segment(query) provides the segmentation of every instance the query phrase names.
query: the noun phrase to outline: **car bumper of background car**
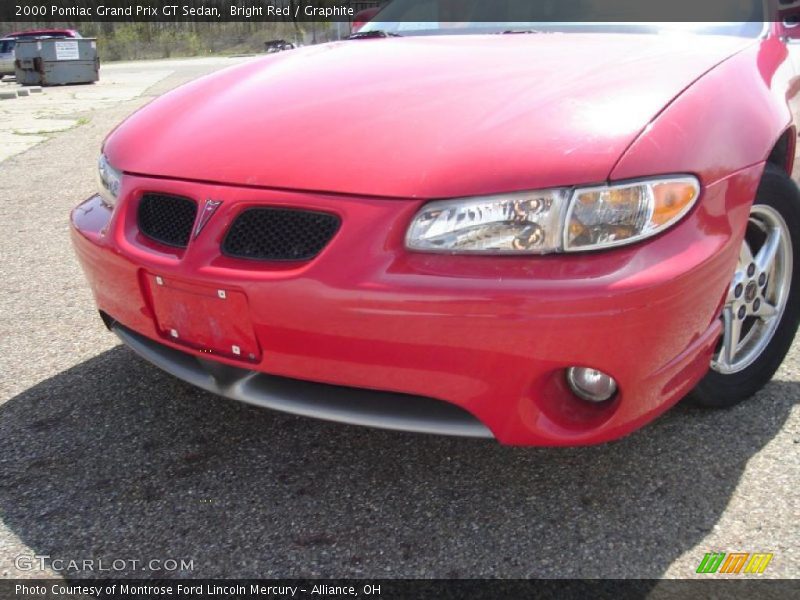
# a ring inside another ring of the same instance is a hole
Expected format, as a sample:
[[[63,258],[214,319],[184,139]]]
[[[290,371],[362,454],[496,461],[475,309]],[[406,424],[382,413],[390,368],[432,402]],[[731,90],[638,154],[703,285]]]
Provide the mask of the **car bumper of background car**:
[[[176,376],[226,396],[291,412],[347,422],[418,431],[494,437],[502,443],[528,445],[579,445],[603,442],[630,433],[674,404],[705,375],[720,332],[718,315],[736,260],[748,212],[763,166],[752,167],[705,187],[698,207],[674,229],[647,242],[606,252],[536,257],[481,257],[410,253],[402,243],[407,226],[422,202],[280,191],[131,176],[125,177],[119,205],[113,212],[94,196],[72,211],[72,238],[103,317],[133,349]],[[307,263],[263,263],[230,258],[220,254],[220,244],[233,218],[244,208],[263,205],[294,207],[336,213],[342,227],[321,254]],[[137,198],[149,191],[223,203],[185,251],[152,243],[137,230]],[[193,331],[163,331],[153,305],[155,279],[181,290],[187,324],[199,322],[190,315],[203,311],[202,321],[218,323],[208,300],[195,304],[192,298],[216,289],[235,310],[237,325],[224,343],[239,348],[239,355],[192,345]],[[597,406],[578,399],[565,383],[565,368],[586,365],[614,376],[620,389],[614,399]]]

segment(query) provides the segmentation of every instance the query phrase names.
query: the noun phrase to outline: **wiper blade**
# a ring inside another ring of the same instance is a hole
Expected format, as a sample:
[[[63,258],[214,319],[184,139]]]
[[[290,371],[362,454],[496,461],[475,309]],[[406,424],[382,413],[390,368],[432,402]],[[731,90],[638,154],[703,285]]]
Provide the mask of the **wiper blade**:
[[[358,32],[351,34],[347,39],[351,40],[358,39],[382,38],[393,37],[402,37],[402,35],[397,33],[392,32],[388,32],[381,30],[369,30],[371,31]]]
[[[544,33],[544,31],[538,30],[504,30],[506,31],[498,32],[499,35],[527,34],[539,34]]]

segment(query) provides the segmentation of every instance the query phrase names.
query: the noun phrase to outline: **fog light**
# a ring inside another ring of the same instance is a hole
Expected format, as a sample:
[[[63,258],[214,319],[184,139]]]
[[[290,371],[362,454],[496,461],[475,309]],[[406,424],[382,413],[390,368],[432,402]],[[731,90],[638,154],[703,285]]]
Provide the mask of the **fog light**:
[[[568,384],[574,393],[582,399],[591,402],[599,403],[607,401],[613,397],[617,390],[617,383],[612,377],[598,370],[580,367],[572,367],[567,370],[566,375]]]

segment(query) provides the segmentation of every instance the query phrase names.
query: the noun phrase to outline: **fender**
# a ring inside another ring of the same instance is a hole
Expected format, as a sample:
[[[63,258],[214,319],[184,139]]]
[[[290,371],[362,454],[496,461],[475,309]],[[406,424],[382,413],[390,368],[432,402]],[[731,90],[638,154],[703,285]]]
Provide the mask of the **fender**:
[[[626,151],[611,172],[610,180],[618,180],[667,173],[695,173],[705,187],[747,167],[765,162],[784,133],[791,132],[789,150],[793,155],[795,126],[793,112],[797,99],[798,79],[791,64],[786,46],[777,36],[771,35],[721,64],[697,81],[655,118]]]

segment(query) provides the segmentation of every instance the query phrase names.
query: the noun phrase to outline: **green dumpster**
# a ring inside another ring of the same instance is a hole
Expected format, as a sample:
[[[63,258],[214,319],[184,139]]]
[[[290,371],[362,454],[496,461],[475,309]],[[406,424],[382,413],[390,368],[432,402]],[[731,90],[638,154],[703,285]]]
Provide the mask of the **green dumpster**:
[[[49,86],[96,82],[99,78],[99,59],[97,55],[96,39],[92,38],[69,39],[65,38],[44,38],[42,39],[27,39],[17,41],[15,49],[15,70],[17,82],[23,85],[36,85]]]

